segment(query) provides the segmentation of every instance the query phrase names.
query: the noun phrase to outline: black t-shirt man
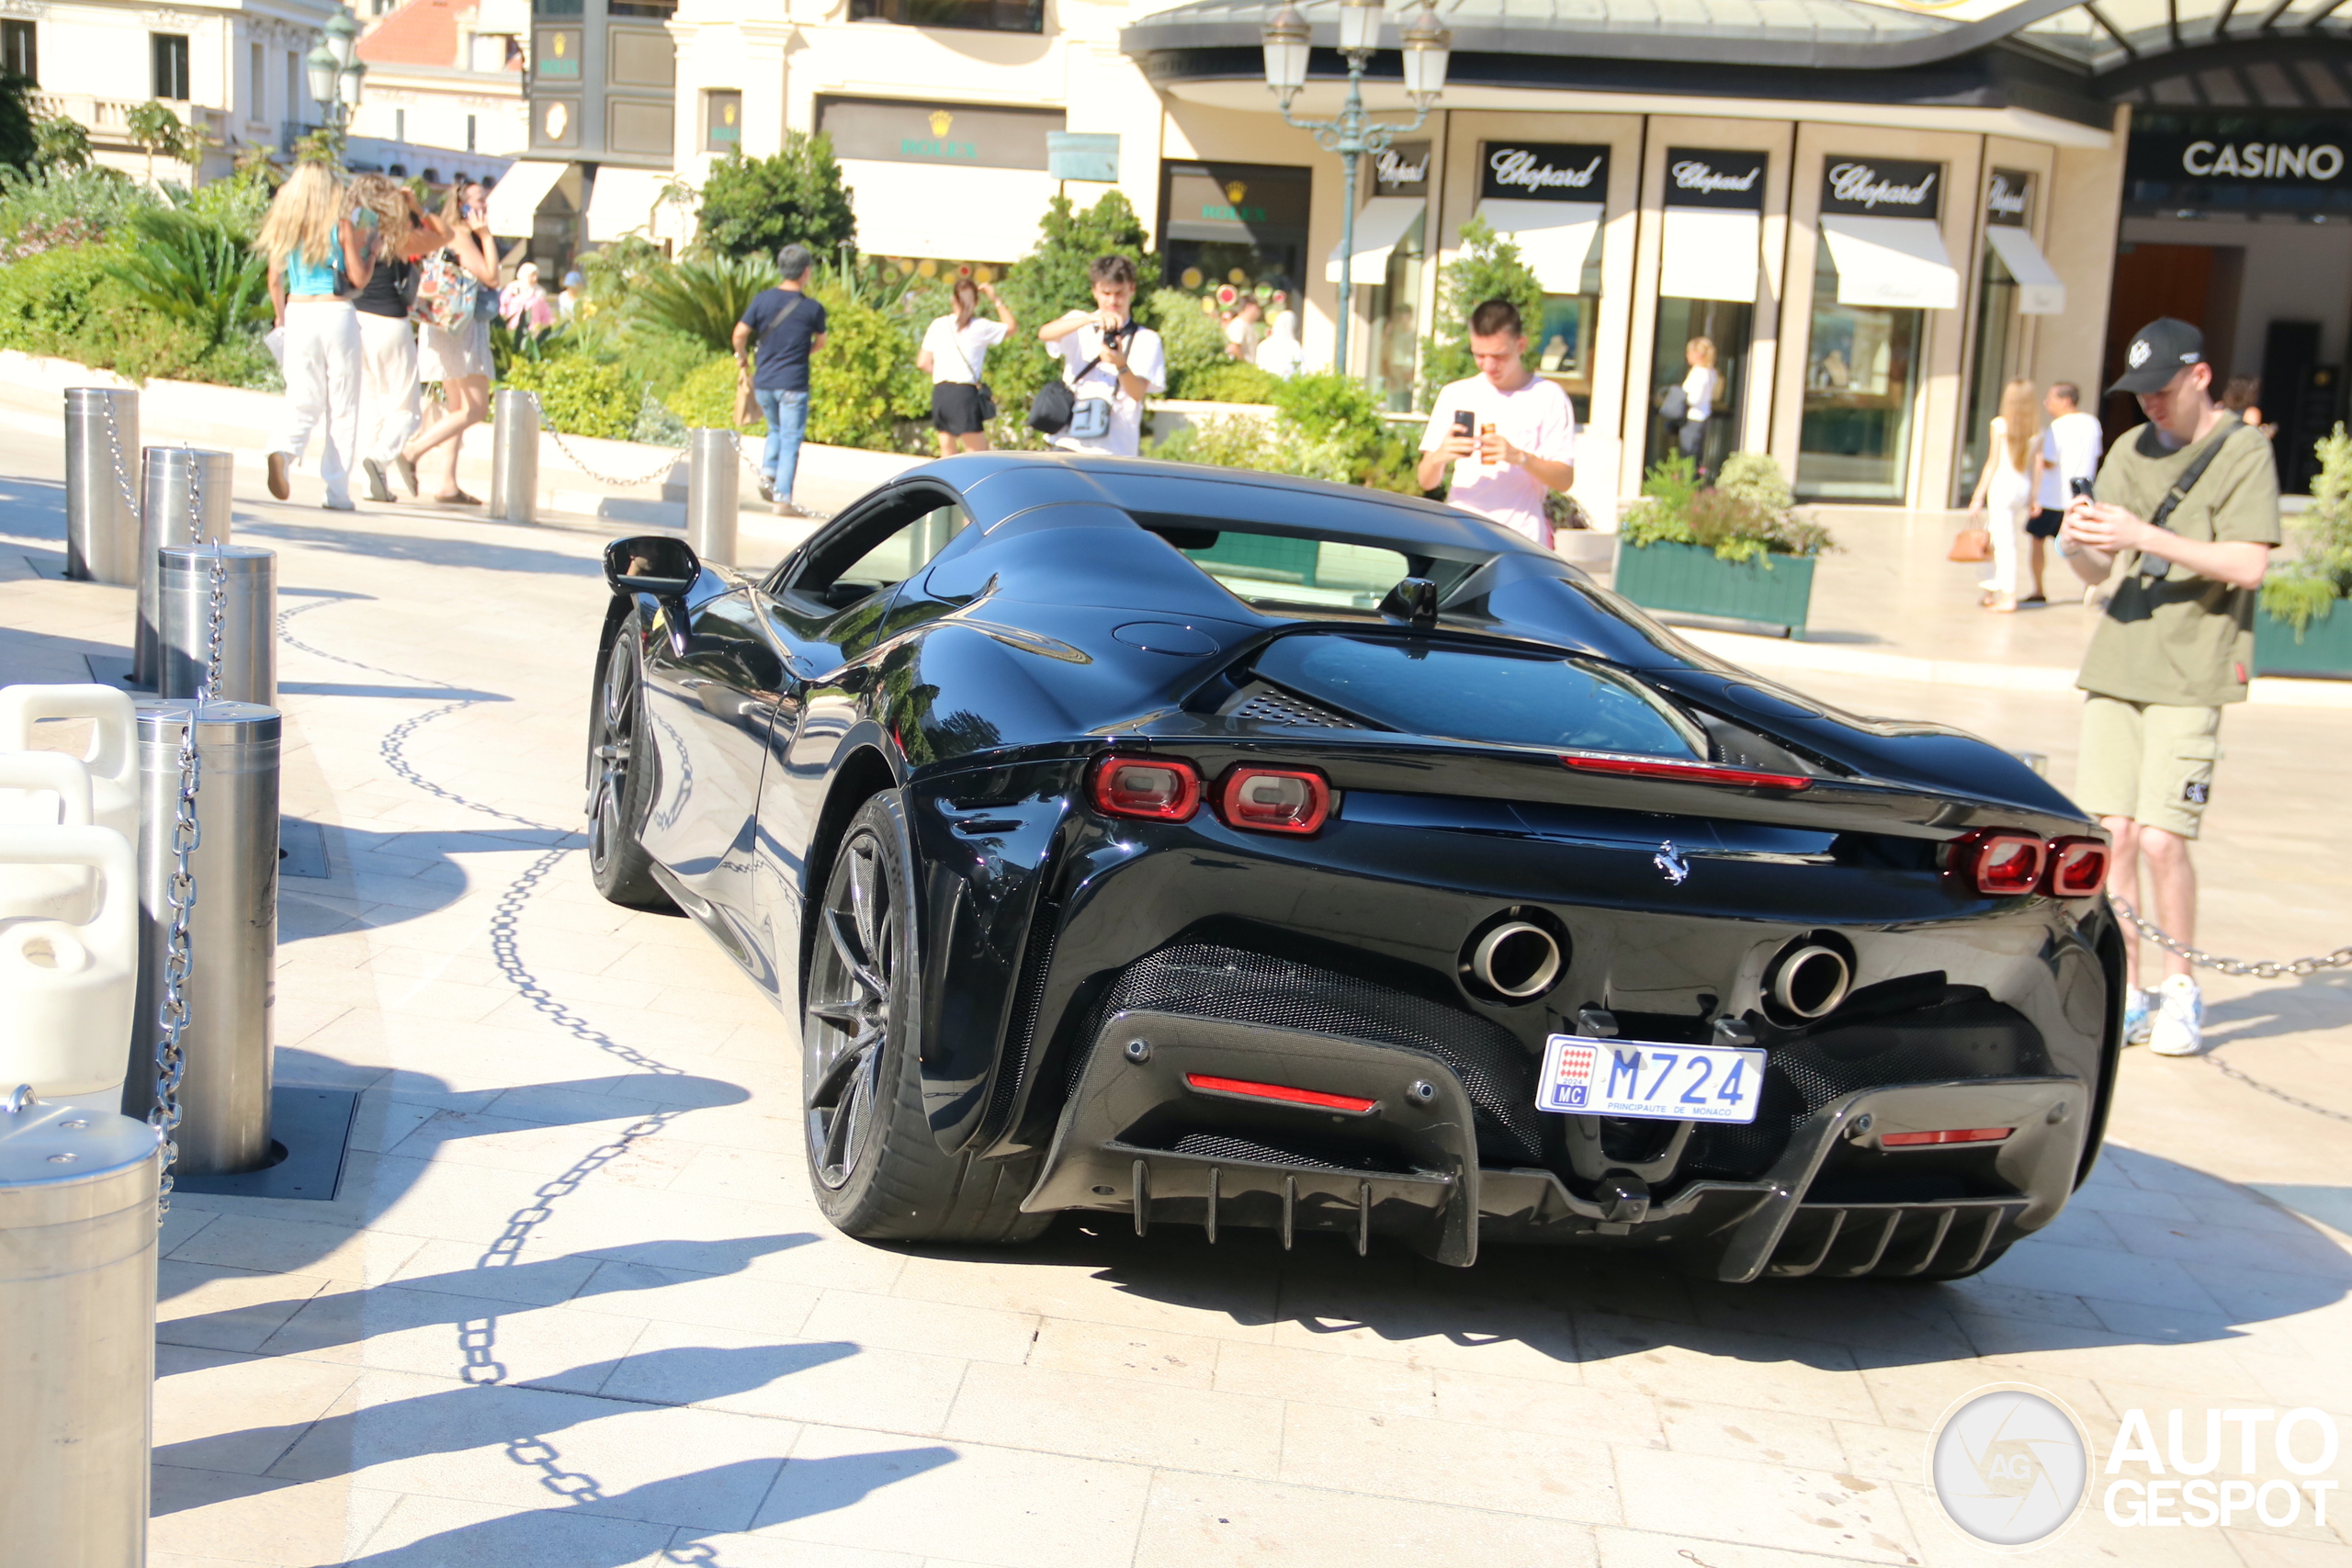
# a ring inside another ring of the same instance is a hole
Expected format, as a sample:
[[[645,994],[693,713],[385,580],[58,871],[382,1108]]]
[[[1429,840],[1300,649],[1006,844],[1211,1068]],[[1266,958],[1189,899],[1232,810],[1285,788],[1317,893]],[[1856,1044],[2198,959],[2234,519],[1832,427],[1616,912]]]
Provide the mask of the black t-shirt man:
[[[809,388],[809,360],[811,342],[825,333],[827,319],[823,305],[797,289],[777,287],[762,291],[744,312],[740,324],[759,341],[753,385],[758,389],[806,393]]]

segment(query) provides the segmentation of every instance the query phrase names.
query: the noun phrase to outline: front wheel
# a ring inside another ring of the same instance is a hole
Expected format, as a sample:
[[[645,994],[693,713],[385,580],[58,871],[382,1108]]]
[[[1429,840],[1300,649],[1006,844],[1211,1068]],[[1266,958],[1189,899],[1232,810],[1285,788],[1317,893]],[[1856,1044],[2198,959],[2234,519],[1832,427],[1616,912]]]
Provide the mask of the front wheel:
[[[651,807],[654,756],[647,732],[635,617],[626,620],[605,658],[598,680],[589,740],[588,851],[593,882],[603,897],[622,906],[657,912],[675,912],[674,903],[653,877],[651,858],[639,838]]]
[[[923,1114],[919,1057],[922,972],[914,859],[902,794],[890,790],[867,800],[850,822],[817,908],[802,1033],[806,1147],[813,1196],[831,1222],[848,1235],[866,1239],[1019,1242],[1042,1233],[1051,1216],[1023,1214],[1017,1207],[1035,1176],[1035,1159],[989,1163],[941,1150]]]

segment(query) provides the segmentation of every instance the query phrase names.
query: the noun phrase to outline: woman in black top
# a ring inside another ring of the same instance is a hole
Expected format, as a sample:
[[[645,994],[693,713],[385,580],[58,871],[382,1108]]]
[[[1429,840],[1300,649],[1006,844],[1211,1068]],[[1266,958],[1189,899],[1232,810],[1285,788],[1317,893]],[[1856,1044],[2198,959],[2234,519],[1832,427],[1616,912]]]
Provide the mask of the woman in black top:
[[[397,465],[403,447],[423,422],[417,341],[409,315],[415,295],[416,259],[447,242],[436,220],[423,213],[410,189],[387,176],[372,174],[356,176],[352,188],[359,209],[374,219],[377,260],[368,283],[355,299],[362,339],[361,457],[370,501],[388,503],[396,499],[386,479],[386,467]]]

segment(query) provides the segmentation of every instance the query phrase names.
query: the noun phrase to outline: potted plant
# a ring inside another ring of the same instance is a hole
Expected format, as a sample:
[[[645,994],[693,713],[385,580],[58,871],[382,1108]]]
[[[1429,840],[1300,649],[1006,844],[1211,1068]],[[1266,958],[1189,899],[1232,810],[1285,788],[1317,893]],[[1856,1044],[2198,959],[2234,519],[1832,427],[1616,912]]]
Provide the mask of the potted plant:
[[[2352,439],[2341,423],[2316,446],[2322,467],[2312,484],[2312,504],[2294,530],[2299,548],[2296,558],[2274,568],[2260,589],[2256,622],[2256,673],[2352,678],[2352,611],[2339,611],[2338,603],[2352,593]]]
[[[1614,584],[1617,591],[1645,608],[1762,623],[1801,638],[1807,621],[1815,558],[1835,547],[1826,528],[1793,506],[1793,494],[1775,461],[1764,453],[1736,453],[1728,457],[1713,487],[1700,486],[1691,459],[1677,455],[1651,468],[1641,498],[1627,509],[1621,533]]]

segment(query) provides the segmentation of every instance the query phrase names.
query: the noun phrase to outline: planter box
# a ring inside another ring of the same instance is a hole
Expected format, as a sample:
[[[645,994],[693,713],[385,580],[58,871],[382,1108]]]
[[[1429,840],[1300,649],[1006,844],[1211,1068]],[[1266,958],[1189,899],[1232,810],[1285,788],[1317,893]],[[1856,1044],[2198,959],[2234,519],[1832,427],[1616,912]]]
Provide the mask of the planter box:
[[[1781,627],[1801,639],[1807,621],[1815,559],[1781,555],[1747,562],[1728,562],[1703,547],[1661,542],[1640,547],[1620,541],[1613,587],[1632,602],[1647,609],[1750,621]]]
[[[2292,626],[2257,606],[2255,620],[2255,674],[2263,675],[2352,679],[2352,600],[2339,601],[2327,617],[2312,621],[2299,644]]]

